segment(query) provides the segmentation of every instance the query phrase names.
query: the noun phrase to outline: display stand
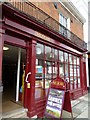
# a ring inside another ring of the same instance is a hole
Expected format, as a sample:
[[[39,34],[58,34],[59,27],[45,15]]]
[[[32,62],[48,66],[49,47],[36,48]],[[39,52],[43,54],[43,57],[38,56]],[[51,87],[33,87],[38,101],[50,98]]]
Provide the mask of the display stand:
[[[70,93],[68,89],[67,90],[68,83],[61,78],[56,78],[56,79],[52,81],[50,87],[48,95],[47,104],[46,102],[45,116],[48,118],[54,118],[54,119],[56,118],[60,120],[61,120],[62,116],[62,112],[63,110],[67,111],[71,113],[72,119],[73,119],[72,109],[71,106]]]

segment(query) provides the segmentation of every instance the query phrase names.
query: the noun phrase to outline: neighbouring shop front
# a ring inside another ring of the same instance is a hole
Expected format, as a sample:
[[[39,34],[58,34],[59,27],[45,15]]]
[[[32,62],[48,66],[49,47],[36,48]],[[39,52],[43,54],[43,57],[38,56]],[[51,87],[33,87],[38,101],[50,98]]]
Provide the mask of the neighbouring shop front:
[[[33,19],[29,17],[22,13],[21,13],[11,6],[7,4],[3,4],[2,9],[3,9],[2,28],[0,35],[1,42],[0,43],[0,69],[0,78],[2,82],[3,86],[3,96],[7,98],[3,98],[3,102],[5,101],[4,100],[17,102],[22,106],[23,106],[28,109],[28,116],[31,117],[35,115],[39,116],[37,117],[42,117],[44,112],[46,100],[50,83],[50,82],[58,77],[58,76],[68,81],[69,85],[70,94],[72,99],[76,99],[81,96],[87,93],[86,72],[86,61],[83,55],[87,50],[81,48],[69,41],[59,34],[57,34],[51,30],[50,30],[45,26]],[[7,50],[4,49],[6,48]],[[16,106],[19,107],[21,106]]]

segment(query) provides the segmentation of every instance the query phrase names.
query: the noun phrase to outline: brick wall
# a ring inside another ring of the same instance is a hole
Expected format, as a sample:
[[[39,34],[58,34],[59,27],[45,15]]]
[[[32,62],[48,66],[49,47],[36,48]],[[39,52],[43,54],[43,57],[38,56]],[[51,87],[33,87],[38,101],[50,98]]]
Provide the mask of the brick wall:
[[[58,3],[58,9],[55,8],[53,3],[51,2],[40,2],[36,3],[38,2],[33,2],[33,4],[42,10],[57,21],[59,21],[59,14],[62,13],[65,17],[70,18],[70,31],[71,31],[75,34],[82,39],[83,39],[83,24],[81,22],[71,15],[72,14],[68,12],[58,1],[57,5]],[[35,6],[34,8],[29,5],[24,3],[24,1],[22,4],[17,2],[15,4],[13,1],[13,5],[17,8],[21,9],[23,11],[27,14],[29,14],[35,17],[36,18],[38,18],[43,21],[43,20],[47,18],[46,17],[43,13],[39,12],[36,8],[35,10]],[[59,30],[59,25],[57,23],[53,22],[53,20],[49,18],[49,20],[48,18],[45,22],[49,24],[51,25],[49,26],[51,26],[57,30]],[[11,0],[7,0],[9,1]],[[32,0],[28,0],[30,1]]]
[[[56,20],[59,21],[59,13],[61,13],[68,18],[70,18],[70,31],[71,31],[75,34],[82,39],[84,39],[83,32],[83,24],[72,15],[71,16],[71,12],[70,14],[59,2],[58,5],[58,9],[55,8],[53,3],[50,2],[46,3],[48,2],[43,3],[45,2],[40,2],[38,3],[36,2],[32,3],[42,10],[52,17]]]

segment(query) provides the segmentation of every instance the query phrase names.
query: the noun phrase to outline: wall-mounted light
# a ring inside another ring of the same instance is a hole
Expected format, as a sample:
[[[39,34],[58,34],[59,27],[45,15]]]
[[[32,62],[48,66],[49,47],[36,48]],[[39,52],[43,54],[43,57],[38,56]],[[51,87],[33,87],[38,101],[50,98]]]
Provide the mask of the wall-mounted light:
[[[3,49],[5,51],[9,50],[9,48],[4,46]]]

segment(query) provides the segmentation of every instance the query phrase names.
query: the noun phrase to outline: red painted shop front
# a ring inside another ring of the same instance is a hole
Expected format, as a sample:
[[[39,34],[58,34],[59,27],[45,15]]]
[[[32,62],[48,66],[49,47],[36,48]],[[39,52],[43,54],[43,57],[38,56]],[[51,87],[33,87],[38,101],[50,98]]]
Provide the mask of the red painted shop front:
[[[17,83],[17,85],[14,100],[17,101],[19,100],[22,101],[24,107],[28,109],[28,116],[31,117],[35,115],[39,116],[37,117],[42,117],[45,109],[45,105],[47,97],[49,86],[51,81],[55,79],[58,76],[68,81],[69,83],[70,94],[72,99],[75,99],[81,96],[86,93],[87,93],[86,72],[86,62],[84,58],[83,59],[83,54],[87,51],[75,45],[70,42],[66,42],[67,39],[59,34],[49,29],[45,26],[35,20],[33,20],[29,17],[24,14],[17,11],[17,10],[6,4],[5,3],[2,7],[3,11],[2,26],[2,30],[0,33],[0,68],[2,68],[4,61],[6,65],[6,63],[8,59],[8,57],[4,58],[3,59],[4,55],[8,54],[8,52],[6,53],[3,49],[3,47],[7,47],[12,48],[10,55],[14,55],[11,59],[17,55],[18,66],[15,67],[17,74],[16,73],[17,82],[15,82],[14,86],[14,88]],[[19,76],[21,68],[21,63],[25,64],[24,65],[24,77],[23,75],[22,80],[21,85],[20,83]],[[6,82],[2,77],[4,74],[2,69],[0,69],[0,80],[3,81],[3,86],[4,86]],[[12,49],[15,48],[15,51]],[[17,50],[18,48],[18,52],[16,52]],[[21,53],[21,58],[20,56]]]

